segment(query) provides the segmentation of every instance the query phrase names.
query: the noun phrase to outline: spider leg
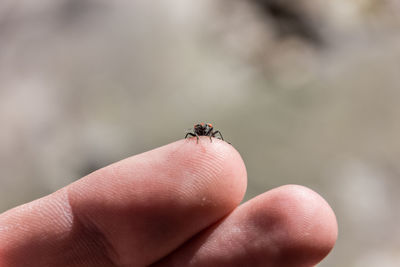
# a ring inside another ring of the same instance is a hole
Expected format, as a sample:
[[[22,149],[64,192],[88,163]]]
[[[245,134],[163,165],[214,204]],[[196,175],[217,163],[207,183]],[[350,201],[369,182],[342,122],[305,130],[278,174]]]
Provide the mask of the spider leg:
[[[214,133],[213,131],[212,137],[217,137],[214,135],[219,134],[221,138],[220,139],[224,140],[224,139],[220,131],[215,131]]]
[[[205,134],[207,136],[209,136],[210,140],[210,142],[212,142],[213,132],[212,133],[213,129],[214,128],[210,128]]]
[[[193,137],[196,136],[196,135],[190,132],[185,135],[185,139],[188,137],[186,136],[190,136],[189,135]]]
[[[193,137],[196,137],[197,139],[196,143],[198,144],[199,140],[199,138],[198,134],[195,134],[190,132],[185,135],[185,139],[188,137],[186,136],[190,136],[189,135]]]

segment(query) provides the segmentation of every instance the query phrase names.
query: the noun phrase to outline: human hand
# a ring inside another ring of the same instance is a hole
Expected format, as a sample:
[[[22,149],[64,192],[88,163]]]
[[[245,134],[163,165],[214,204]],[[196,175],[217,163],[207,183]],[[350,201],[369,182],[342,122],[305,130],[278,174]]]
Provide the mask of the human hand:
[[[202,137],[198,145],[194,139],[182,140],[126,159],[101,169],[48,196],[10,210],[0,215],[0,267],[85,266],[154,266],[161,267],[172,266],[205,267],[266,266],[276,267],[293,266],[313,266],[323,259],[333,247],[337,237],[337,225],[335,215],[327,203],[316,193],[302,186],[289,185],[276,188],[239,205],[246,191],[247,177],[245,167],[240,156],[231,145],[216,139],[211,143],[207,137]]]

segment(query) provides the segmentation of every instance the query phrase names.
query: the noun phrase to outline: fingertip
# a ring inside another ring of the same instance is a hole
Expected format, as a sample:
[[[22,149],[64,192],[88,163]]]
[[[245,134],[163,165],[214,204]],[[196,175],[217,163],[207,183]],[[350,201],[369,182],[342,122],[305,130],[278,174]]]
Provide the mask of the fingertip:
[[[316,193],[306,187],[294,185],[287,185],[269,191],[244,203],[223,220],[203,232],[173,254],[159,262],[156,266],[261,266],[282,267],[286,266],[307,267],[314,266],[324,258],[332,248],[336,240],[337,232],[336,219],[329,205]]]
[[[197,192],[203,193],[202,189],[193,193],[192,189],[201,186],[205,189],[207,194],[211,194],[216,203],[225,203],[232,209],[236,207],[242,200],[245,194],[247,186],[247,173],[245,165],[238,151],[231,145],[219,139],[213,138],[211,143],[209,137],[201,137],[198,144],[195,138],[182,140],[172,144],[171,151],[177,158],[174,162],[180,162],[178,167],[189,171],[193,179],[187,180],[184,186],[190,191],[190,195]]]
[[[220,159],[221,165],[221,175],[217,178],[221,181],[215,187],[222,196],[229,197],[232,201],[233,207],[236,207],[242,201],[246,191],[247,187],[247,173],[245,165],[243,160],[238,151],[231,145],[223,141],[216,139],[211,147],[210,152]]]
[[[279,262],[284,266],[304,266],[298,264],[301,262],[306,266],[313,266],[322,260],[334,247],[338,233],[338,228],[335,214],[327,202],[318,194],[307,187],[296,185],[284,185],[268,192],[269,201],[265,202],[268,206],[268,212],[274,215],[279,224],[275,231],[268,233],[273,236],[279,236],[278,240],[276,244],[280,251]]]

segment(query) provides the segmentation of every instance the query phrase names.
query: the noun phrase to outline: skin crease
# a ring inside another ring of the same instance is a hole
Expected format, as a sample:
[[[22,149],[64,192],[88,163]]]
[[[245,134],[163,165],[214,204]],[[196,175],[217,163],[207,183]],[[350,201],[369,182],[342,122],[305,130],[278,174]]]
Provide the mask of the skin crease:
[[[304,187],[292,185],[280,187],[267,192],[239,206],[246,190],[247,178],[245,166],[238,152],[226,142],[216,139],[211,143],[208,137],[200,137],[200,142],[196,145],[196,138],[182,140],[120,161],[97,171],[48,196],[10,210],[0,215],[0,267],[44,266],[210,266],[313,266],[325,257],[334,245],[337,235],[337,227],[335,215],[327,203],[316,193]]]

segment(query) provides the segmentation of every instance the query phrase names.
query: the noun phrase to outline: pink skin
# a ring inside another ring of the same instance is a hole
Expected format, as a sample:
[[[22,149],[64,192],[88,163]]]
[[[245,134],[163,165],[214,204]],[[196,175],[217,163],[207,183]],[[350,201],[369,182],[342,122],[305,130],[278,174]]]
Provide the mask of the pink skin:
[[[43,266],[194,266],[313,266],[323,259],[333,247],[337,236],[337,227],[335,215],[329,206],[318,194],[304,187],[292,185],[280,187],[265,193],[239,206],[246,190],[247,178],[245,166],[239,154],[231,145],[216,139],[211,144],[208,137],[202,137],[198,145],[193,138],[179,141],[121,161],[101,169],[50,195],[0,214],[0,267]]]

